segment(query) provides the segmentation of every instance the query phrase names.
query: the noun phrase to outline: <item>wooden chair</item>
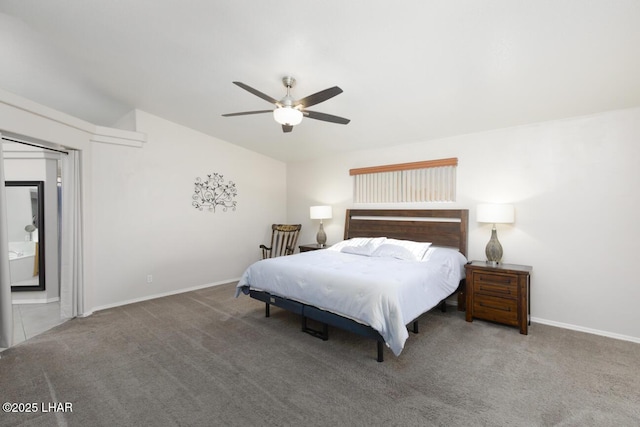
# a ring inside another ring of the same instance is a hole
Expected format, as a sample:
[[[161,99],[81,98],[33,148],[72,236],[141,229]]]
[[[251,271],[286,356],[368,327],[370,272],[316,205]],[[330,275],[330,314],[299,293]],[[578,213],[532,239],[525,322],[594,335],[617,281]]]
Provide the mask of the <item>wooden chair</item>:
[[[296,224],[292,225],[286,224],[272,224],[272,234],[270,248],[264,245],[260,245],[262,252],[263,259],[289,255],[294,253],[299,233],[301,229],[301,224]]]

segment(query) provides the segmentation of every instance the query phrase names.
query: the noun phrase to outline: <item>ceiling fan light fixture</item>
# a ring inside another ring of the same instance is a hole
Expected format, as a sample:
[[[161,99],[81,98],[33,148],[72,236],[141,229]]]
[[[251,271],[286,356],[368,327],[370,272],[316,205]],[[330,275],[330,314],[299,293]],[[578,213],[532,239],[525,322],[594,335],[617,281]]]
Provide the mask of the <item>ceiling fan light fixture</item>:
[[[296,108],[286,106],[277,108],[273,112],[273,114],[275,121],[282,125],[294,126],[299,124],[302,120],[303,116],[302,112]]]
[[[275,110],[271,109],[267,110],[248,111],[236,113],[222,114],[225,117],[272,113],[275,121],[281,125],[283,133],[288,133],[292,131],[293,127],[301,123],[303,117],[316,120],[346,125],[351,121],[345,118],[315,111],[310,111],[306,108],[318,104],[334,97],[343,92],[337,85],[297,100],[290,95],[290,90],[295,84],[295,79],[291,77],[284,77],[282,81],[287,90],[286,96],[278,100],[251,87],[239,81],[233,81],[234,84],[256,96],[276,106]]]

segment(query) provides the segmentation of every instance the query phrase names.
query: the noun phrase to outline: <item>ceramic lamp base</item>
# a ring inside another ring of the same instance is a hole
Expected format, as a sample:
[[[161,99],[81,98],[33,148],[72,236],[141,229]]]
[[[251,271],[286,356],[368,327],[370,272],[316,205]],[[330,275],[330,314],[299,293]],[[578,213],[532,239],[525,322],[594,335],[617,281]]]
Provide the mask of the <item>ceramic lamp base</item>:
[[[494,224],[492,231],[491,237],[485,248],[485,252],[487,259],[487,263],[494,266],[498,264],[501,260],[503,255],[503,249],[497,237],[497,232]]]
[[[321,221],[319,228],[319,230],[316,237],[317,242],[320,246],[324,246],[326,243],[327,237],[325,232],[324,231],[322,222]]]

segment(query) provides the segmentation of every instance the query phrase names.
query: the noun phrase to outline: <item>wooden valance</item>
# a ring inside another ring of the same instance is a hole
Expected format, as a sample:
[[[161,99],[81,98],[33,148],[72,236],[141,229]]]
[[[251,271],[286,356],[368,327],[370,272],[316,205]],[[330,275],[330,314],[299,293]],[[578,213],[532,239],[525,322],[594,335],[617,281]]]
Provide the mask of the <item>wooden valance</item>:
[[[438,167],[451,166],[457,166],[458,162],[458,158],[448,158],[444,159],[441,159],[406,163],[387,165],[376,166],[370,167],[350,169],[349,172],[350,176],[357,175],[398,171]]]

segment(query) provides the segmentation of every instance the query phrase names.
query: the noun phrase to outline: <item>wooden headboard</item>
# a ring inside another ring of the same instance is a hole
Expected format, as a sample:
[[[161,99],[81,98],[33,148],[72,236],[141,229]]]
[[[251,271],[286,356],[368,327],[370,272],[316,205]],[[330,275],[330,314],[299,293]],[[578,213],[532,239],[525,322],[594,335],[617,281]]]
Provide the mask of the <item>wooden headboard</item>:
[[[456,210],[446,209],[430,210],[408,209],[347,209],[346,214],[344,239],[356,237],[384,237],[433,243],[433,245],[458,248],[463,255],[467,256],[468,226],[468,210]]]

